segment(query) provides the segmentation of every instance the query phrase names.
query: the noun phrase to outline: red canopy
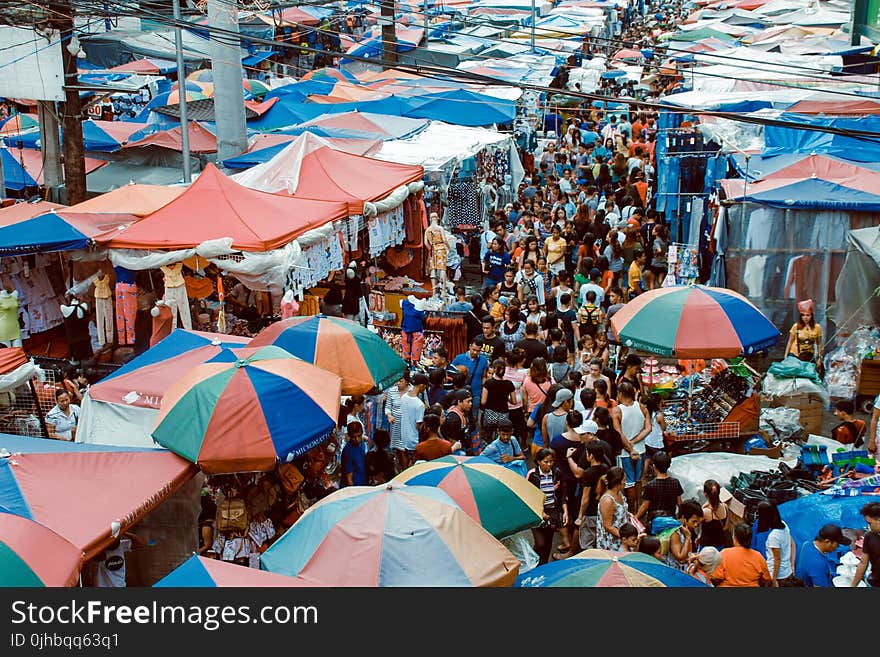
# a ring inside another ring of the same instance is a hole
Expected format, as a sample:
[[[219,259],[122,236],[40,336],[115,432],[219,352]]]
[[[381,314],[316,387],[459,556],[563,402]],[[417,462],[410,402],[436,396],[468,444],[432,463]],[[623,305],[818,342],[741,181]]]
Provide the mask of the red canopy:
[[[0,227],[9,226],[34,218],[65,206],[46,201],[40,201],[33,203],[20,202],[0,209]]]
[[[148,74],[160,74],[161,72],[160,68],[155,63],[148,59],[145,58],[136,60],[108,69],[109,71],[116,72],[124,72]]]
[[[5,374],[14,370],[28,362],[24,351],[20,348],[6,348],[0,350],[0,374]]]
[[[180,126],[167,130],[161,131],[148,135],[136,142],[130,142],[122,148],[130,148],[150,146],[156,146],[182,152],[183,148],[182,128]],[[195,153],[217,153],[217,143],[216,136],[196,122],[189,122],[189,151]]]
[[[269,161],[236,175],[236,180],[250,187],[276,193],[289,193],[300,199],[323,199],[348,203],[349,214],[362,214],[364,201],[374,201],[384,198],[401,185],[423,179],[424,169],[419,165],[407,165],[359,156],[333,149],[320,139],[309,133],[304,133]]]
[[[831,101],[803,100],[789,107],[785,111],[789,113],[810,114],[843,115],[859,116],[880,114],[880,104],[877,100],[869,99],[859,99],[855,100],[835,100]]]
[[[230,237],[233,241],[233,248],[244,251],[266,251],[282,247],[307,231],[348,216],[348,208],[344,203],[293,198],[253,190],[242,186],[221,173],[214,164],[208,164],[195,182],[178,198],[129,227],[106,244],[113,248],[158,249],[174,249],[193,248],[205,241]]]

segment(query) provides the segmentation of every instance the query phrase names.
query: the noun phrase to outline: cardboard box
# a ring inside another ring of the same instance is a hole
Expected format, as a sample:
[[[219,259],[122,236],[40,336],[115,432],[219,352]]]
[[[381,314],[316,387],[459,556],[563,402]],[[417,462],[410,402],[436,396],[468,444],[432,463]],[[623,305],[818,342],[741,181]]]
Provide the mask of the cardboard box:
[[[822,398],[815,394],[807,393],[769,398],[765,400],[765,404],[771,407],[785,406],[791,408],[797,408],[800,412],[800,423],[806,434],[820,434],[825,408]]]
[[[726,504],[730,513],[730,521],[729,526],[732,527],[736,524],[744,521],[745,514],[746,510],[744,505],[738,499],[737,500],[727,488],[722,486],[719,495],[720,500]]]

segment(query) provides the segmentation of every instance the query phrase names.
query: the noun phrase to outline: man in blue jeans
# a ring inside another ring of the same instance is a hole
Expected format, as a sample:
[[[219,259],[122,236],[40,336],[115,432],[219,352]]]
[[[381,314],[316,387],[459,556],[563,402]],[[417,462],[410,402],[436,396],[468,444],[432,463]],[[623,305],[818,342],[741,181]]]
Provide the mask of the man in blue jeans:
[[[815,539],[804,543],[798,552],[795,571],[795,575],[803,581],[805,587],[825,587],[830,588],[834,586],[832,581],[835,574],[835,566],[833,554],[840,545],[849,546],[852,540],[844,536],[840,527],[833,524],[826,524],[819,531]]]
[[[479,404],[481,396],[483,383],[487,373],[489,365],[488,359],[481,353],[482,347],[479,343],[472,341],[469,346],[468,351],[457,355],[452,361],[451,365],[456,367],[461,366],[467,368],[467,374],[468,380],[473,397],[473,405],[472,412],[475,423],[479,417]]]

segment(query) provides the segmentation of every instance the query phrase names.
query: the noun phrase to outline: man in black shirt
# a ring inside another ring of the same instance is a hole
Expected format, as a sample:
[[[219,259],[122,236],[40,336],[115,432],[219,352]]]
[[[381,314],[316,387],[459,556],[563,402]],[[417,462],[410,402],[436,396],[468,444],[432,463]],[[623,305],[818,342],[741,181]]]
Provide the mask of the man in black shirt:
[[[525,355],[525,359],[523,363],[523,368],[529,368],[534,358],[541,357],[545,359],[549,358],[547,345],[538,338],[539,326],[533,322],[527,322],[525,328],[525,337],[514,344],[514,348],[522,349]]]
[[[491,364],[494,360],[505,357],[505,347],[503,339],[497,335],[495,321],[491,315],[487,315],[482,318],[482,335],[476,337],[474,341],[481,347],[481,352]]]
[[[593,440],[587,443],[581,460],[583,473],[580,479],[580,485],[582,490],[579,516],[575,522],[579,529],[579,540],[581,549],[589,549],[596,548],[596,535],[598,519],[598,484],[600,479],[608,470],[608,466],[604,464],[605,450],[598,440]]]
[[[636,515],[649,530],[654,518],[660,516],[676,517],[676,511],[682,502],[683,488],[679,480],[667,474],[672,460],[667,453],[661,450],[653,454],[652,461],[656,474],[655,478],[646,485],[642,493],[643,500],[637,511]]]
[[[458,441],[467,455],[474,455],[474,449],[471,426],[472,402],[472,393],[466,389],[460,389],[453,393],[454,404],[446,411],[444,422],[441,427],[440,431],[443,438],[453,443]]]

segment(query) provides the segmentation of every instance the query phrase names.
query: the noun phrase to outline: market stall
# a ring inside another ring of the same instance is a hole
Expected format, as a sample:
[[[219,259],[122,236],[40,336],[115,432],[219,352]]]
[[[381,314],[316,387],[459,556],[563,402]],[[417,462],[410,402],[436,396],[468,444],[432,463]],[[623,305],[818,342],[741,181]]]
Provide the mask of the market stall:
[[[704,446],[706,441],[718,441],[722,447],[730,449],[737,440],[756,432],[759,412],[754,387],[760,377],[738,357],[770,348],[781,334],[746,298],[729,290],[698,285],[661,288],[644,293],[626,305],[611,318],[612,328],[623,346],[633,350],[682,359],[675,368],[682,376],[658,369],[660,362],[655,358],[647,359],[642,377],[650,387],[659,386],[669,397],[664,413],[669,427],[666,439],[670,449],[677,450]],[[713,361],[714,367],[704,369],[695,365],[694,360],[705,358],[737,358],[732,367],[722,360]]]

